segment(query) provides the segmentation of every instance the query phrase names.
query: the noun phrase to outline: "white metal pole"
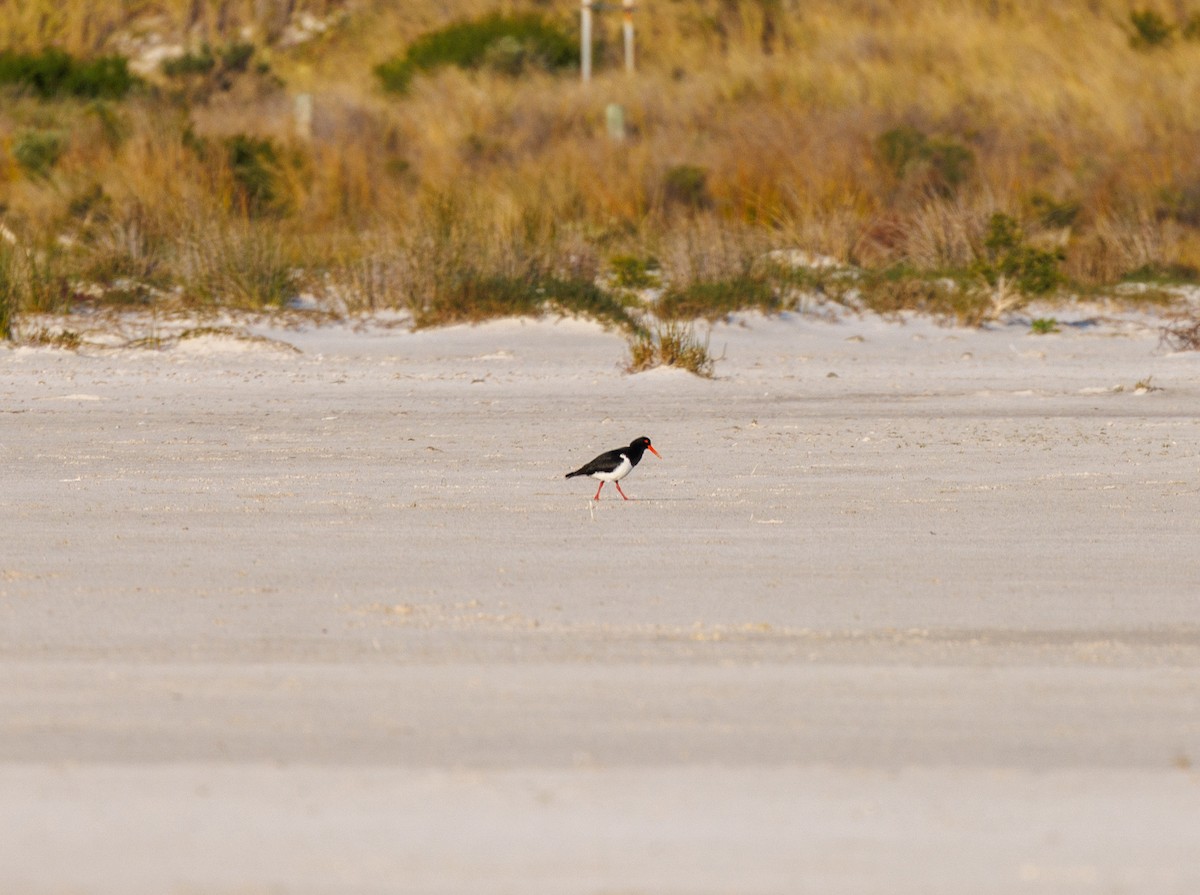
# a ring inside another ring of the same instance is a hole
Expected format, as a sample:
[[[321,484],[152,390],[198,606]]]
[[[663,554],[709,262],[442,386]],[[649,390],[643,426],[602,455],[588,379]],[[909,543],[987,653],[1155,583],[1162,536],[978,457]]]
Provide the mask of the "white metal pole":
[[[582,81],[585,85],[590,81],[592,65],[592,0],[581,0],[581,71]]]
[[[634,0],[623,0],[623,27],[625,67],[627,74],[632,74],[635,68],[634,55],[634,27],[633,20]]]

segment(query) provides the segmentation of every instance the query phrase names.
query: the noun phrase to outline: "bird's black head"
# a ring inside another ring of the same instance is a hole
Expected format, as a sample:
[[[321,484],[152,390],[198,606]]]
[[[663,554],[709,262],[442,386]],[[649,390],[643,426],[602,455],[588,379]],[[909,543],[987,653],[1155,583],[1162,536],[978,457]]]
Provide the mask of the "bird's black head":
[[[644,451],[648,450],[661,460],[661,455],[656,451],[648,437],[643,436],[634,440],[630,445],[630,449],[636,452],[639,458]]]

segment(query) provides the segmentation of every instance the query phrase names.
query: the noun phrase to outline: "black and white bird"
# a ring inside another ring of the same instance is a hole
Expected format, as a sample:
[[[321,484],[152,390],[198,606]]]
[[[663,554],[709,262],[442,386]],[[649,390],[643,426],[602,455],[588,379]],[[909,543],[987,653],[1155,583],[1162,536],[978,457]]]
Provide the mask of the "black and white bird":
[[[628,446],[605,452],[578,469],[567,474],[566,478],[578,476],[589,476],[600,481],[600,485],[593,499],[598,501],[604,483],[613,482],[623,499],[629,500],[620,487],[619,480],[627,476],[641,460],[646,449],[661,459],[648,437],[643,436],[632,441]]]

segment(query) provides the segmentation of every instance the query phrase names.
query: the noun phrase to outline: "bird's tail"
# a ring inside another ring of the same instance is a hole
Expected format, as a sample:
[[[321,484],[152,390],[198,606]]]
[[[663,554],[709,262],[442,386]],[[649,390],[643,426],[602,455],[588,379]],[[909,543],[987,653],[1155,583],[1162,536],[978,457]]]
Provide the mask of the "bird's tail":
[[[575,471],[568,473],[563,478],[569,478],[577,476],[584,475],[583,468]]]

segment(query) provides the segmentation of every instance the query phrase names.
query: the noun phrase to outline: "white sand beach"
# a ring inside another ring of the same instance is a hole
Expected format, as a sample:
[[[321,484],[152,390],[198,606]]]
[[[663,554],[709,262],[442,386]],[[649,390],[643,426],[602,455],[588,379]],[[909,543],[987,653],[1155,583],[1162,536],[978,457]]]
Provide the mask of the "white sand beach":
[[[241,321],[230,331],[139,349],[100,326],[80,351],[0,346],[0,831],[0,893],[31,893],[522,893],[881,893],[1195,893],[1200,888],[1200,353],[1166,351],[1154,317],[1087,307],[1060,316],[1061,333],[1034,336],[1024,320],[974,330],[872,317],[740,316],[713,328],[714,381],[669,369],[626,375],[621,336],[579,319],[516,320],[411,333],[404,325]],[[657,447],[621,484],[633,501],[564,473],[642,434]]]

